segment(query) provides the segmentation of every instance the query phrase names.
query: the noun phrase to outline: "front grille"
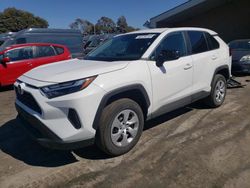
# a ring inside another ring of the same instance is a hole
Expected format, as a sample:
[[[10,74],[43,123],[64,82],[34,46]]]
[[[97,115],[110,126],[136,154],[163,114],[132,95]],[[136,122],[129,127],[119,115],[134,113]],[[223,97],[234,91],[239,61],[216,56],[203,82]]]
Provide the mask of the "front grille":
[[[17,89],[15,87],[16,95],[17,99],[22,103],[36,112],[39,112],[37,113],[42,114],[42,111],[38,104],[34,98],[31,94],[25,91],[23,92],[25,93],[21,94],[18,91],[17,93]]]

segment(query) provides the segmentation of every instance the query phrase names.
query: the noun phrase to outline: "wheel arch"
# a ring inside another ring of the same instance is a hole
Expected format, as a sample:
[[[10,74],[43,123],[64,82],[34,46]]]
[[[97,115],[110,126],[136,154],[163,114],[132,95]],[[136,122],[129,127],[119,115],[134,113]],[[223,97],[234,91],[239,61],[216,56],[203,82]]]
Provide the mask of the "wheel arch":
[[[227,80],[231,79],[230,78],[230,70],[228,65],[223,65],[221,66],[216,68],[215,72],[214,73],[213,78],[211,82],[211,87],[212,85],[213,80],[215,76],[215,75],[219,74],[223,75],[226,79]]]
[[[92,127],[96,130],[97,130],[100,117],[103,110],[107,105],[115,101],[116,100],[123,98],[129,98],[133,100],[139,104],[142,109],[144,116],[145,120],[147,117],[148,109],[150,105],[150,100],[148,95],[144,87],[140,84],[132,84],[134,85],[130,85],[118,88],[111,91],[104,95],[100,103],[96,113]]]

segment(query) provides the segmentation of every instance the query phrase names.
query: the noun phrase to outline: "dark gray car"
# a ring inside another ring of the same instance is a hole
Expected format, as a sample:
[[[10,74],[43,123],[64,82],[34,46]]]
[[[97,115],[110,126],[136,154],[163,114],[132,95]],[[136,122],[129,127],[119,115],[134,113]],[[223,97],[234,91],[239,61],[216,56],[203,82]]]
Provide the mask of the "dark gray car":
[[[236,40],[229,43],[229,46],[231,50],[232,56],[232,72],[235,73],[250,73],[250,39],[246,39],[242,40]]]

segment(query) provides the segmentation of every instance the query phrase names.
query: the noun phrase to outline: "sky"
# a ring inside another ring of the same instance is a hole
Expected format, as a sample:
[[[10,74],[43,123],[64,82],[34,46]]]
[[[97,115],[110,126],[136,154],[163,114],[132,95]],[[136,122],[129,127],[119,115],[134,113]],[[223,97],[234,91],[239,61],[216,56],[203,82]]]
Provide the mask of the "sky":
[[[106,16],[112,18],[116,22],[118,17],[122,15],[126,17],[129,25],[139,28],[143,28],[143,24],[147,20],[187,1],[188,0],[122,0],[0,0],[0,13],[6,8],[11,7],[28,11],[47,20],[50,28],[68,28],[70,23],[71,23],[77,18],[87,19],[93,23],[96,23],[98,19],[102,16]]]

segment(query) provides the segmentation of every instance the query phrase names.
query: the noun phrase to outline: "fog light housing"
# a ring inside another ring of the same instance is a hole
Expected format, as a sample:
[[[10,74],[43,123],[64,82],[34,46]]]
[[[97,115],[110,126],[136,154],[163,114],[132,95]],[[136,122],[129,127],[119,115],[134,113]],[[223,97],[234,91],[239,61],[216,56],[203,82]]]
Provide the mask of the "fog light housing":
[[[68,119],[74,127],[74,128],[79,129],[81,128],[81,123],[79,117],[77,113],[74,109],[69,109],[68,114]]]

